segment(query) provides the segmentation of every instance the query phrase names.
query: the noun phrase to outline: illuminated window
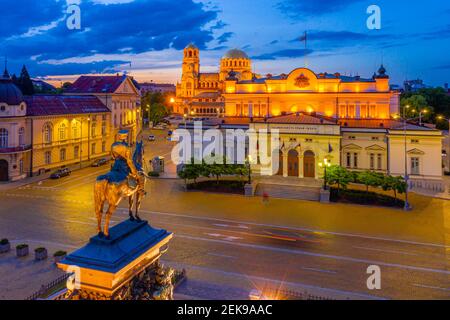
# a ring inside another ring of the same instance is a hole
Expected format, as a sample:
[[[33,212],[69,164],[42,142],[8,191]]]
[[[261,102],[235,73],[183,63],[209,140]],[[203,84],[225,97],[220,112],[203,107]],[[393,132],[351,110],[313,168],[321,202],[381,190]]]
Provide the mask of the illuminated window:
[[[51,153],[50,151],[46,151],[44,155],[45,160],[45,164],[49,165],[50,164],[52,163]]]
[[[51,123],[46,123],[44,126],[43,130],[44,134],[44,143],[51,143],[52,141],[52,127]]]
[[[377,157],[377,168],[378,170],[382,170],[382,154],[378,154]]]
[[[21,127],[19,130],[19,144],[20,146],[24,146],[25,144],[25,128]]]
[[[67,128],[65,124],[64,123],[60,125],[59,130],[59,140],[62,141],[66,140],[67,138]]]

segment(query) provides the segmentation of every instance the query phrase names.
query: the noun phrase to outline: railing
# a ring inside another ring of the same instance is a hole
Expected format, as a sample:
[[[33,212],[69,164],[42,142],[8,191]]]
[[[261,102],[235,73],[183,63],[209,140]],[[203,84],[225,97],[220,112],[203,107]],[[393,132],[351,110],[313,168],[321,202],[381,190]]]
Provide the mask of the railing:
[[[43,297],[49,290],[58,286],[67,281],[67,280],[72,274],[67,273],[63,275],[58,278],[47,284],[42,286],[39,291],[36,292],[30,296],[25,299],[26,300],[35,300],[39,298],[43,298]]]
[[[12,147],[4,148],[0,148],[0,153],[13,153],[26,151],[31,150],[32,146],[30,145],[24,145],[26,146]]]

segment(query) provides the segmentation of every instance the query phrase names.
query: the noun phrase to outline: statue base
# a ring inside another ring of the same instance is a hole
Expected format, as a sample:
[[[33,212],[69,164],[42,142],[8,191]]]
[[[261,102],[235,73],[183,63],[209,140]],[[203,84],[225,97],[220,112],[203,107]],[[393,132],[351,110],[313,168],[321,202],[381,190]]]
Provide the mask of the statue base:
[[[174,235],[164,230],[158,230],[151,227],[147,221],[137,222],[125,221],[110,229],[110,239],[98,236],[93,237],[87,245],[71,254],[58,264],[59,268],[74,275],[72,282],[68,281],[68,299],[110,300],[121,299],[131,299],[136,296],[133,292],[136,285],[145,278],[156,286],[155,292],[165,284],[169,285],[167,280],[175,275],[173,270],[167,270],[159,264],[159,258],[167,251],[169,242]]]

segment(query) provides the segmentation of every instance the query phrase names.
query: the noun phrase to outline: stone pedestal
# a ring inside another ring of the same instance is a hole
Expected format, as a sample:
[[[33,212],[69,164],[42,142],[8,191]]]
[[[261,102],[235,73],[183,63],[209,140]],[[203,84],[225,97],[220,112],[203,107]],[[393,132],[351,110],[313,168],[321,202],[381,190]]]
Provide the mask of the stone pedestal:
[[[82,248],[69,255],[62,261],[57,264],[60,269],[75,274],[75,281],[72,288],[68,288],[70,292],[77,291],[79,296],[85,299],[118,299],[130,288],[130,284],[139,275],[144,273],[155,264],[159,265],[158,261],[162,254],[167,251],[169,242],[174,235],[164,230],[153,229],[146,221],[138,222],[126,221],[110,229],[110,239],[103,238],[98,236],[91,238],[88,244]]]
[[[330,191],[328,190],[321,189],[320,192],[320,203],[329,204],[330,202]]]

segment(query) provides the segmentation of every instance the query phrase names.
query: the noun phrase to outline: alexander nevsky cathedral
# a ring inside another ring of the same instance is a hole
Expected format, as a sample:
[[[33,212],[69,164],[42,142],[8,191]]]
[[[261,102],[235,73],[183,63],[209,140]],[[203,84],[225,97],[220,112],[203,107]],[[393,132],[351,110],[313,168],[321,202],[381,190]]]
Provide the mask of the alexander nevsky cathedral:
[[[391,88],[387,71],[383,65],[371,77],[349,76],[338,73],[316,72],[300,66],[287,74],[261,76],[252,72],[252,61],[245,52],[235,49],[226,52],[219,62],[218,73],[202,73],[200,66],[200,50],[192,44],[184,48],[181,82],[177,84],[176,112],[188,118],[207,118],[219,128],[232,128],[275,129],[280,131],[279,175],[286,177],[319,178],[322,174],[318,164],[324,159],[352,170],[369,170],[396,175],[404,175],[407,166],[411,187],[438,189],[442,188],[442,135],[440,131],[410,123],[406,124],[398,120],[400,93]],[[258,170],[258,165],[253,169]]]

